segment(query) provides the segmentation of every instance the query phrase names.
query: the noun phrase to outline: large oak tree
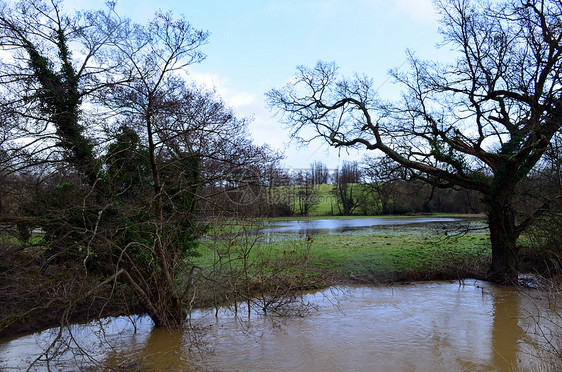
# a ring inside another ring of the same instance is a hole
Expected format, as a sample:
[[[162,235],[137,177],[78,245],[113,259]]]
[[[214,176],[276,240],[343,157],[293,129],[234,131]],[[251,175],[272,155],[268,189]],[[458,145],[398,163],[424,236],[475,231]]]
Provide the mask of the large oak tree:
[[[440,16],[444,45],[456,53],[456,61],[450,64],[421,61],[409,53],[411,68],[406,75],[395,71],[391,74],[404,88],[403,99],[397,102],[382,102],[377,96],[371,80],[367,77],[341,78],[334,63],[319,63],[313,68],[301,67],[292,82],[282,89],[271,90],[268,94],[270,105],[284,114],[285,121],[292,129],[295,136],[307,134],[306,128],[312,128],[331,145],[338,147],[358,147],[382,152],[385,156],[409,170],[411,176],[421,179],[437,187],[458,186],[480,192],[487,207],[492,249],[492,259],[489,275],[490,280],[503,283],[514,283],[517,278],[517,238],[548,205],[542,205],[525,218],[518,218],[513,204],[517,187],[539,161],[562,124],[562,5],[559,1],[537,0],[511,0],[488,2],[465,0],[438,0],[435,4]]]

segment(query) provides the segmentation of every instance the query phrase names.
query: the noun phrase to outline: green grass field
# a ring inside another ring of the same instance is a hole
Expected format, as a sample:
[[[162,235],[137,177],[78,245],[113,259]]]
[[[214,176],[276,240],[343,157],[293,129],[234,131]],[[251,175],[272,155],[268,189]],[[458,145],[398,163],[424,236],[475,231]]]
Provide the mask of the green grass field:
[[[489,262],[490,252],[490,243],[487,234],[469,234],[454,238],[427,234],[386,234],[355,235],[341,234],[318,235],[311,239],[290,239],[268,242],[264,238],[240,237],[225,241],[211,240],[202,243],[200,249],[201,256],[197,258],[195,263],[211,270],[213,265],[219,258],[224,261],[227,257],[231,265],[238,266],[242,265],[243,257],[255,267],[264,270],[264,266],[287,264],[289,256],[295,258],[297,263],[296,270],[309,277],[322,276],[330,282],[351,282],[355,281],[379,283],[409,280],[454,279],[470,276],[482,275]],[[299,265],[306,260],[306,265]],[[288,272],[295,271],[289,268]]]
[[[316,264],[329,272],[333,272],[342,278],[364,277],[374,281],[409,280],[418,280],[462,277],[473,274],[479,274],[482,264],[490,256],[490,244],[488,238],[481,234],[467,235],[457,238],[417,235],[368,235],[364,236],[348,235],[330,235],[320,236],[315,239]]]
[[[337,212],[337,210],[335,198],[332,192],[334,185],[328,184],[324,184],[315,186],[317,190],[316,198],[320,202],[311,208],[311,215],[329,215]]]

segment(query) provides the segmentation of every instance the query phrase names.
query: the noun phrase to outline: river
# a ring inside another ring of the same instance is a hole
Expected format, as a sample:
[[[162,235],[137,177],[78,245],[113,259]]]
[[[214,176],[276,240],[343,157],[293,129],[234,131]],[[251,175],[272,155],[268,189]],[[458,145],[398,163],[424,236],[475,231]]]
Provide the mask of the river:
[[[236,316],[229,308],[221,308],[216,319],[214,310],[197,310],[192,313],[190,331],[179,332],[155,329],[146,317],[135,318],[135,328],[127,317],[106,319],[101,330],[98,323],[71,326],[71,331],[78,344],[102,365],[123,366],[136,370],[159,371],[441,371],[494,371],[547,369],[548,354],[540,354],[536,346],[545,340],[537,335],[539,325],[560,331],[559,313],[552,311],[552,302],[540,291],[497,286],[481,281],[467,280],[463,282],[432,282],[401,284],[386,287],[358,286],[339,286],[316,292],[303,294],[302,301],[316,305],[306,316],[281,317],[269,315]],[[37,350],[49,344],[58,330],[51,330],[10,340],[0,340],[0,369],[7,370],[26,367],[38,354]],[[69,352],[50,365],[55,370],[72,370],[91,366],[93,371],[101,367],[88,358],[81,357],[76,345],[69,341],[74,348],[73,356]],[[45,369],[45,362],[37,363],[37,370]],[[559,332],[553,335],[560,341]]]

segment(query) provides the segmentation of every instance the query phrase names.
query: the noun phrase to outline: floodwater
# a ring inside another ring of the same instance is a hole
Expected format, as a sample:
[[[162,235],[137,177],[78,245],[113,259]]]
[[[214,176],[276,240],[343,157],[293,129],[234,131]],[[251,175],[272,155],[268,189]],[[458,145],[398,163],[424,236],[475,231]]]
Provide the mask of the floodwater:
[[[426,228],[432,224],[448,224],[461,221],[461,219],[454,218],[434,217],[412,217],[386,218],[382,217],[372,218],[332,219],[302,220],[273,221],[267,224],[265,228],[261,229],[260,232],[266,234],[273,233],[277,234],[298,233],[310,234],[319,233],[338,233],[350,231],[364,230],[386,226],[394,226],[411,225],[415,224],[424,226]]]
[[[456,282],[430,282],[382,287],[360,286],[342,286],[303,295],[302,300],[316,305],[307,315],[288,317],[269,315],[236,316],[230,309],[222,308],[215,319],[215,310],[194,311],[191,331],[173,332],[153,328],[146,317],[135,319],[135,329],[127,318],[116,318],[105,321],[102,333],[96,324],[72,327],[72,332],[79,345],[84,348],[101,364],[96,366],[92,360],[80,357],[75,344],[74,357],[64,356],[59,362],[50,364],[53,370],[75,370],[90,365],[94,371],[108,365],[146,371],[255,371],[507,371],[548,370],[548,354],[541,354],[538,345],[545,340],[536,334],[549,329],[536,327],[542,325],[560,331],[552,305],[540,291],[495,286],[482,281],[468,280],[463,284]],[[37,350],[51,342],[55,330],[0,342],[0,370],[27,366],[38,355]],[[39,370],[46,368],[43,362],[37,364]]]

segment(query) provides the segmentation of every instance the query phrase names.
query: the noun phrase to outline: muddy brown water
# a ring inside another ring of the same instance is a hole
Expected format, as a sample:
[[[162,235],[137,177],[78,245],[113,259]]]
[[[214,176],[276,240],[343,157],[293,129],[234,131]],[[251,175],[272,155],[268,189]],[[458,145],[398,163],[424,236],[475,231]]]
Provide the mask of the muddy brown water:
[[[302,299],[317,306],[309,314],[298,317],[283,317],[252,314],[250,318],[242,315],[235,316],[231,309],[222,308],[216,318],[214,310],[197,310],[192,313],[191,331],[175,332],[154,328],[146,317],[134,318],[134,328],[128,318],[107,319],[103,323],[103,333],[98,323],[71,327],[72,335],[78,343],[68,342],[75,352],[64,354],[49,366],[54,370],[72,370],[89,367],[94,371],[108,365],[126,367],[133,370],[164,371],[460,371],[520,371],[549,369],[547,355],[541,354],[535,345],[544,341],[536,335],[538,314],[546,321],[556,320],[544,295],[540,291],[498,287],[482,281],[466,280],[462,286],[457,282],[429,282],[386,287],[342,286],[303,295]],[[38,351],[50,343],[57,329],[10,340],[0,340],[0,370],[24,368],[38,356]],[[78,346],[87,351],[100,365],[79,353]],[[44,361],[36,364],[37,371],[47,369]]]

